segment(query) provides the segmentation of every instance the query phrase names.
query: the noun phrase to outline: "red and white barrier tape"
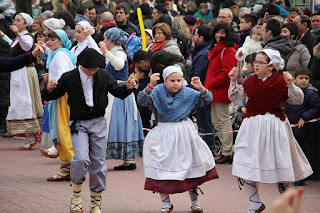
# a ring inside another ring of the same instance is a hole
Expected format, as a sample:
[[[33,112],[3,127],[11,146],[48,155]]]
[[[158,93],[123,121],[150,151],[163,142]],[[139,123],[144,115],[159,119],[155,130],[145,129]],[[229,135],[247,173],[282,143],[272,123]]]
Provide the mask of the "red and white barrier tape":
[[[320,117],[315,119],[314,119],[304,122],[306,123],[310,123],[320,121]],[[213,135],[219,133],[217,132],[213,133],[199,133],[200,136]],[[229,131],[219,132],[222,133],[232,133],[240,131],[238,130],[231,130],[233,131]],[[298,123],[294,123],[296,124],[291,124],[290,127],[295,127],[299,125]],[[151,131],[151,129],[145,128],[142,129],[144,130]]]

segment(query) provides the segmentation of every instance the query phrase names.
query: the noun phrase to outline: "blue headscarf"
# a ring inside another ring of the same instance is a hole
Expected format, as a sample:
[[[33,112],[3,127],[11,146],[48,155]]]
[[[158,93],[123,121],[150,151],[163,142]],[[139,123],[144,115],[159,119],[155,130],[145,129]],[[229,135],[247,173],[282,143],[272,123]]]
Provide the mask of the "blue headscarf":
[[[58,36],[59,37],[64,48],[60,48],[54,51],[50,58],[47,61],[47,67],[49,67],[53,58],[57,52],[62,51],[67,55],[68,55],[71,60],[73,65],[75,66],[76,60],[76,59],[75,55],[70,52],[69,49],[71,48],[72,44],[67,35],[65,31],[64,30],[56,29],[58,30],[54,30],[54,31]]]
[[[108,40],[116,44],[117,45],[122,45],[126,43],[127,39],[127,33],[118,28],[114,27],[112,28],[111,28],[105,31],[105,35],[106,35]]]

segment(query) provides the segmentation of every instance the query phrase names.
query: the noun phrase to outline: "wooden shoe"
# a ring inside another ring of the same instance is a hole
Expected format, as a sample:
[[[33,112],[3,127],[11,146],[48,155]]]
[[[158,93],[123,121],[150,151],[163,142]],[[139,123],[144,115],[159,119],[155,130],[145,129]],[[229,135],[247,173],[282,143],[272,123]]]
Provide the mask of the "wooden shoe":
[[[36,139],[35,141],[30,143],[31,142],[26,142],[25,144],[29,143],[29,145],[27,146],[23,146],[19,147],[19,150],[29,150],[33,148],[37,143]]]
[[[52,158],[57,158],[59,155],[60,154],[56,155],[52,154],[49,149],[40,148],[40,150],[41,154],[47,157]]]
[[[173,205],[170,206],[172,207],[168,209],[166,208],[162,208],[160,211],[160,213],[168,213],[172,212],[173,208]]]
[[[191,209],[192,213],[203,213],[203,209],[199,207],[193,207],[192,205]]]

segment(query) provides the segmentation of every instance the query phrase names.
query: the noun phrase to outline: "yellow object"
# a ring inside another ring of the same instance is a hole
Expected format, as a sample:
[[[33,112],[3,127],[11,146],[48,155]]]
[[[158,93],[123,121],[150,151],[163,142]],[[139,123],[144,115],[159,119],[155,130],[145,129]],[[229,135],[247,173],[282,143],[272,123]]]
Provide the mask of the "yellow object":
[[[144,50],[145,52],[146,48],[146,38],[144,25],[142,15],[141,8],[137,8],[137,12],[139,24],[141,33],[142,41],[142,50]]]
[[[134,74],[133,78],[136,82],[137,78]]]

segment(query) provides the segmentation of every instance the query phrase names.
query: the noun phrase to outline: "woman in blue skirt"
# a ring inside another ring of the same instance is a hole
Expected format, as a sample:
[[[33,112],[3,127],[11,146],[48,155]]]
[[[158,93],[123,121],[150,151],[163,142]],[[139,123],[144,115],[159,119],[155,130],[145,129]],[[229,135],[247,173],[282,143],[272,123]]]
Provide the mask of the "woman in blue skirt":
[[[114,167],[114,170],[132,170],[136,169],[136,165],[134,159],[142,157],[143,140],[144,140],[143,128],[139,112],[137,108],[135,99],[133,93],[126,98],[127,99],[122,100],[111,95],[108,95],[109,103],[106,110],[107,130],[107,159],[120,159],[125,161],[122,165]],[[126,33],[118,28],[111,28],[106,31],[104,35],[104,41],[100,42],[99,45],[102,52],[106,59],[106,70],[117,80],[119,85],[125,84],[128,78],[128,65],[127,56],[122,45],[124,45],[127,39]]]

